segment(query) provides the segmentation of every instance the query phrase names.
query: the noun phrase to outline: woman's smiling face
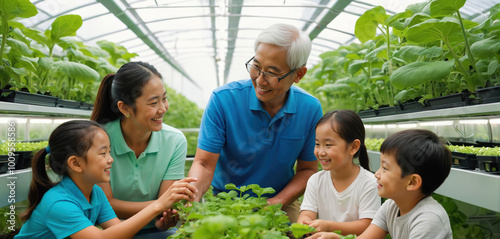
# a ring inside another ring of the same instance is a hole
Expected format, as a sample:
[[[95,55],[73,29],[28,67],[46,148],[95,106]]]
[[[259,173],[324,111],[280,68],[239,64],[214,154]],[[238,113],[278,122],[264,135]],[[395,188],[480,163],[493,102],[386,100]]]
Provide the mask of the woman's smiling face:
[[[131,114],[134,125],[139,129],[149,132],[152,131],[160,131],[162,128],[163,117],[169,107],[168,101],[166,95],[166,91],[162,81],[157,75],[153,75],[151,79],[143,86],[141,96],[136,99],[135,105],[135,109]]]

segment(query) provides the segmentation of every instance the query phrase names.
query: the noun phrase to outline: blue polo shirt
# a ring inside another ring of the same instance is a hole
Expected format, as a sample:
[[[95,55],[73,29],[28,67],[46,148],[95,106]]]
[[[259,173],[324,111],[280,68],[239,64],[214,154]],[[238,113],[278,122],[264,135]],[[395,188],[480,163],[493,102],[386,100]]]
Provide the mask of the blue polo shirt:
[[[30,218],[25,222],[15,239],[25,239],[65,238],[85,228],[103,223],[117,217],[116,216],[100,186],[94,185],[92,190],[90,204],[86,199],[84,195],[71,179],[69,176],[64,176],[58,184],[46,192],[37,206]]]
[[[198,141],[199,148],[212,153],[220,153],[212,182],[215,192],[224,191],[226,184],[233,183],[239,187],[244,185],[257,184],[263,187],[273,187],[277,193],[263,196],[272,197],[281,191],[288,183],[294,175],[294,165],[297,159],[308,161],[317,160],[314,154],[315,138],[315,125],[322,116],[322,111],[320,101],[303,90],[292,85],[289,91],[286,103],[273,118],[263,108],[257,97],[251,80],[244,80],[229,83],[214,90],[202,118]]]

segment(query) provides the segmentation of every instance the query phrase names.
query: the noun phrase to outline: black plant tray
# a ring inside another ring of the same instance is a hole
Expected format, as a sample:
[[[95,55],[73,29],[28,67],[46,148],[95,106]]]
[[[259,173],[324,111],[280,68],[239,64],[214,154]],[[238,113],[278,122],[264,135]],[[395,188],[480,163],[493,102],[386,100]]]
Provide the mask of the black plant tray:
[[[364,110],[359,112],[358,115],[361,118],[366,118],[373,117],[377,116],[375,110],[371,109],[367,110]]]
[[[446,108],[459,107],[468,105],[472,105],[474,101],[470,97],[471,93],[456,93],[458,94],[453,94],[426,100],[426,103],[433,109],[441,109]]]
[[[11,102],[15,103],[30,104],[36,105],[49,106],[53,107],[56,106],[57,98],[57,97],[50,96],[38,94],[33,94],[28,92],[18,91],[9,90],[3,89],[0,98],[1,101]]]
[[[417,101],[413,101],[404,103],[398,105],[400,109],[403,113],[416,112],[425,110],[424,105],[423,105]]]
[[[474,154],[470,154],[458,152],[451,152],[453,161],[452,160],[453,165],[452,166],[456,168],[471,169],[476,169],[477,167],[477,162],[476,155]]]
[[[58,97],[56,105],[58,107],[66,108],[79,109],[81,106],[82,102],[69,100],[59,99]]]
[[[8,170],[8,160],[9,156],[7,155],[0,155],[0,174],[6,173]],[[14,159],[14,161],[17,166],[18,158],[19,160],[19,156],[18,154],[14,154],[15,161]]]
[[[483,102],[481,103],[487,103],[500,102],[500,86],[495,86],[491,87],[479,89],[478,89],[474,92],[476,92],[476,96]]]
[[[33,155],[34,152],[30,151],[16,151],[13,153],[19,155],[19,158],[16,164],[15,170],[23,169],[31,167],[31,162]]]
[[[81,102],[81,104],[80,108],[83,109],[92,110],[94,105],[89,103],[83,102]]]
[[[378,116],[385,116],[397,114],[401,112],[399,108],[400,107],[391,106],[387,106],[389,107],[383,107],[379,108],[376,110],[375,111],[377,115]]]
[[[479,164],[479,169],[488,172],[495,173],[499,173],[500,171],[499,165],[500,160],[500,156],[492,156],[476,155],[477,160]]]

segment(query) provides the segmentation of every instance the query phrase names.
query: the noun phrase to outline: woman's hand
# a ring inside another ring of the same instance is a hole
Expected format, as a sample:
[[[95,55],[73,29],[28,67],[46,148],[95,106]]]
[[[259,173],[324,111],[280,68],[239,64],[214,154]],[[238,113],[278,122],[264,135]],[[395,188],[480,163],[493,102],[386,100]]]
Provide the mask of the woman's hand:
[[[179,217],[176,209],[168,209],[168,210],[164,212],[155,219],[155,224],[156,228],[162,231],[164,231],[170,229],[170,228],[175,226],[179,220]]]
[[[160,211],[167,211],[171,208],[174,203],[184,199],[191,201],[195,201],[195,195],[198,191],[194,185],[190,184],[191,182],[195,182],[199,179],[188,177],[183,179],[176,181],[161,195],[155,203],[159,205],[162,210]]]

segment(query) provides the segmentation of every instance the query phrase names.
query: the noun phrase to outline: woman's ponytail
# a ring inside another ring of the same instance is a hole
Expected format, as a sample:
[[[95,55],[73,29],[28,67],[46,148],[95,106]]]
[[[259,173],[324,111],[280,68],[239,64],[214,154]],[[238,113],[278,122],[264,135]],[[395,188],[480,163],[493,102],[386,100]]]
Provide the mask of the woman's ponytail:
[[[50,179],[47,174],[46,170],[45,159],[47,155],[47,149],[41,149],[33,156],[31,165],[32,169],[32,178],[29,191],[28,196],[29,205],[27,210],[21,215],[21,219],[25,221],[29,219],[32,214],[34,210],[40,202],[44,194],[51,188],[55,185]]]
[[[99,123],[104,123],[112,121],[119,118],[121,115],[118,110],[117,105],[115,101],[112,97],[112,86],[113,80],[115,76],[115,73],[110,73],[104,77],[101,83],[97,93],[92,114],[90,119],[95,121]]]

